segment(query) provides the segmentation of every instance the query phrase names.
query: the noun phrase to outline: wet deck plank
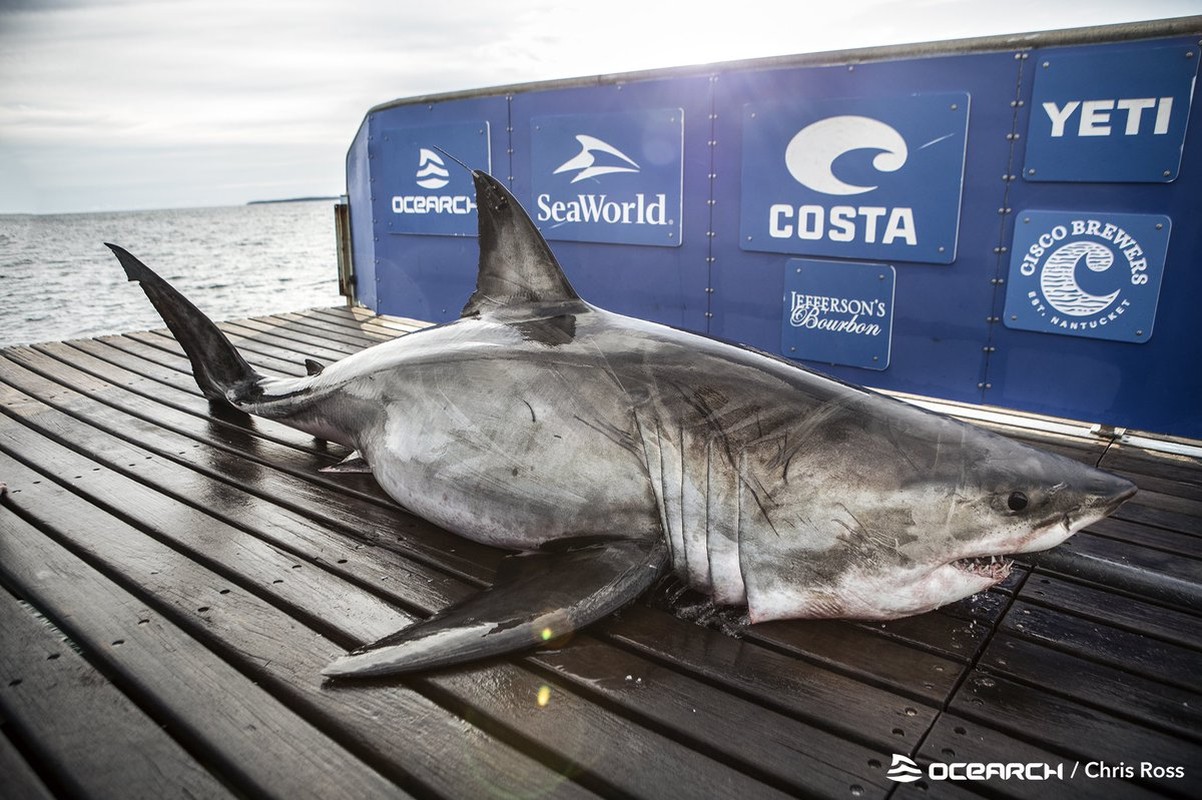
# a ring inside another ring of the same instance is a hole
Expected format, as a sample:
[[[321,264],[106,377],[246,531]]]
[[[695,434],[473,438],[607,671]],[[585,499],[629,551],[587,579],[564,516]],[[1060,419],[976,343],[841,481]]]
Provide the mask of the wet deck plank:
[[[1193,797],[1202,793],[1202,608],[1176,607],[1038,569],[1020,569],[1002,586],[928,615],[886,623],[779,622],[731,633],[733,616],[669,601],[669,586],[552,651],[398,680],[331,687],[317,673],[332,656],[432,612],[490,581],[500,553],[450,535],[394,506],[368,476],[319,473],[346,452],[269,421],[214,414],[195,388],[183,352],[165,330],[0,350],[0,479],[9,487],[0,511],[0,762],[23,796],[394,796],[831,797]],[[1202,466],[1196,460],[1005,428],[1004,432],[1125,474],[1145,490],[1116,516],[1076,538],[1080,549],[1185,581],[1202,582]],[[417,321],[378,317],[360,309],[317,309],[222,324],[256,368],[303,375],[305,357],[326,361],[422,327]],[[895,753],[928,763],[964,761],[1064,764],[1065,780],[897,783],[886,776]],[[1136,764],[1131,777],[1085,778],[1084,764]],[[1185,769],[1181,778],[1138,774],[1140,762]]]

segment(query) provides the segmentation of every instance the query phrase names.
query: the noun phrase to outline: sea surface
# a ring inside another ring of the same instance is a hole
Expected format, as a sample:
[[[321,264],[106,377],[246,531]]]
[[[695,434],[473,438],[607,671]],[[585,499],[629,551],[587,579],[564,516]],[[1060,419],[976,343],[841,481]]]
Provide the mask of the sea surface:
[[[338,294],[333,199],[230,207],[52,215],[0,215],[0,346],[89,337],[164,327],[162,322],[136,283],[128,283],[118,262],[103,242],[120,244],[169,281],[212,318],[220,320],[346,304]]]

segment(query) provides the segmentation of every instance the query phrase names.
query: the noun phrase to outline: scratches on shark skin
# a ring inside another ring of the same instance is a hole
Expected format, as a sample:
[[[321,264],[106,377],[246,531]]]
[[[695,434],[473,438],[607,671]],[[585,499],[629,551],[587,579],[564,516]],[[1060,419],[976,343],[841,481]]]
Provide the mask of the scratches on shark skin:
[[[523,399],[522,401],[526,406],[529,410],[532,424],[537,422],[537,421],[534,409],[529,402]]]

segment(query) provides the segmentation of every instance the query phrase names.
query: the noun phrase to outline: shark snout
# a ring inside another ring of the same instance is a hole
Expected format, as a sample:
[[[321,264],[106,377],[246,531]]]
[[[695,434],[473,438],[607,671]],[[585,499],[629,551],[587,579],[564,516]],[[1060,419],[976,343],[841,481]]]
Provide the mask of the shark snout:
[[[1137,486],[1127,479],[1095,469],[1082,493],[1087,499],[1076,514],[1069,513],[1070,525],[1074,531],[1111,514],[1137,493]]]

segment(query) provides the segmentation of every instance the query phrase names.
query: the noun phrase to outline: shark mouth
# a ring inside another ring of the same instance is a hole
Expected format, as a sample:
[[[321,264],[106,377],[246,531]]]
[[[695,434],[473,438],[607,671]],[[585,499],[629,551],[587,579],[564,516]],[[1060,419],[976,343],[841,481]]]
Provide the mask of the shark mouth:
[[[1002,555],[994,555],[959,559],[949,565],[959,570],[977,577],[989,579],[996,583],[1001,581],[1008,577],[1013,566],[1014,561]]]

